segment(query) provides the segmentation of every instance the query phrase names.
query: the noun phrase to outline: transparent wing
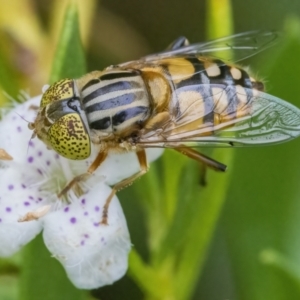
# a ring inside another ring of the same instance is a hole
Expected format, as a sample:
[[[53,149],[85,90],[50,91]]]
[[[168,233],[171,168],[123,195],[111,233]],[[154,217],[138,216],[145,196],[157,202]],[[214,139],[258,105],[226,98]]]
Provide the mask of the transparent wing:
[[[145,131],[139,142],[140,147],[178,147],[182,145],[189,147],[228,147],[249,146],[265,144],[277,143],[292,139],[300,135],[300,110],[296,107],[278,98],[268,94],[250,89],[243,89],[239,91],[229,91],[233,87],[217,85],[199,85],[194,87],[202,95],[209,87],[214,93],[202,99],[182,101],[176,104],[173,102],[168,113],[170,118],[164,118],[165,122],[161,121],[157,129],[153,123],[153,127]],[[176,108],[177,113],[173,113]]]
[[[232,61],[237,62],[252,56],[268,48],[274,44],[279,36],[279,33],[274,31],[251,31],[249,32],[241,33],[234,35],[210,41],[202,43],[198,43],[190,45],[174,50],[161,52],[143,57],[140,61],[149,62],[157,61],[158,60],[172,57],[194,55],[200,55],[214,57],[227,61]]]

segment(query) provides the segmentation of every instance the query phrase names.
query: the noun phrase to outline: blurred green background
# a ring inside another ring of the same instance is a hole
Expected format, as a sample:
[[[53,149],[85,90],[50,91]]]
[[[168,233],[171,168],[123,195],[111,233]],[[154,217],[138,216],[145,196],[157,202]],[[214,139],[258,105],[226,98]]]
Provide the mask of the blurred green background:
[[[215,190],[224,197],[224,203],[212,226],[213,236],[203,257],[204,264],[199,271],[188,299],[221,300],[300,300],[300,138],[285,144],[273,146],[231,150],[220,150],[215,156],[233,156],[226,174],[208,174],[208,185],[205,189]],[[167,0],[137,1],[108,0],[104,1],[78,1],[83,44],[86,51],[88,71],[104,68],[109,65],[138,58],[149,53],[162,50],[178,36],[185,35],[192,42],[206,41],[211,25],[208,10],[208,1],[187,0],[183,1]],[[0,18],[0,87],[13,97],[17,97],[21,89],[35,96],[48,81],[62,17],[66,6],[66,1],[32,0],[1,1]],[[251,65],[252,74],[265,82],[267,91],[300,107],[300,1],[288,0],[277,1],[265,0],[239,1],[233,0],[231,4],[233,33],[243,32],[255,29],[278,30],[282,32],[282,37],[274,47],[242,63],[245,67]],[[148,235],[149,226],[145,222],[145,205],[141,199],[142,191],[150,192],[146,187],[152,168],[154,176],[168,164],[164,157],[151,165],[150,173],[130,187],[118,194],[125,212],[134,247],[147,262],[151,256]],[[91,292],[96,299],[161,299],[147,295],[133,270],[128,275],[113,285]],[[184,166],[177,179],[180,185],[182,178],[196,172],[186,158],[182,158]],[[209,204],[209,194],[202,198],[201,193],[193,195],[194,202],[205,201],[204,206]],[[8,269],[0,266],[1,282],[6,282]],[[8,291],[2,299],[23,299],[21,295],[15,296]],[[160,178],[162,191],[169,177]],[[9,276],[18,277],[19,271],[14,269]],[[228,181],[225,186],[217,184],[226,177]],[[168,156],[178,158],[167,150],[163,156]],[[204,210],[199,213],[199,218],[210,212]],[[3,104],[7,97],[1,93],[0,99]],[[199,237],[205,228],[198,227]],[[226,20],[219,19],[219,27]],[[224,5],[223,0],[219,0],[220,5]],[[197,231],[192,235],[197,238]],[[180,262],[180,252],[177,258]],[[195,208],[202,206],[195,204]],[[182,211],[185,206],[181,204]]]

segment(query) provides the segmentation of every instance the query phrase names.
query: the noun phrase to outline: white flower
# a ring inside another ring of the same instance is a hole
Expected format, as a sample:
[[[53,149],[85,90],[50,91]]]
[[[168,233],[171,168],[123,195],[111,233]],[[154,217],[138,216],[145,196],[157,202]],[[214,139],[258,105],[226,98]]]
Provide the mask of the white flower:
[[[46,149],[45,145],[37,138],[31,139],[32,132],[27,128],[27,122],[32,122],[36,114],[35,107],[39,105],[40,96],[17,106],[3,117],[0,123],[0,178],[0,256],[8,256],[13,254],[37,235],[43,229],[44,242],[55,258],[61,262],[73,284],[79,288],[90,289],[113,283],[125,274],[127,267],[127,259],[130,248],[130,239],[125,218],[117,197],[113,198],[108,210],[108,225],[100,224],[103,206],[111,190],[108,184],[113,184],[131,175],[140,169],[134,152],[120,155],[110,155],[91,177],[82,187],[86,193],[80,197],[76,197],[72,190],[68,194],[68,201],[58,199],[56,195],[74,176],[84,173],[97,153],[97,149],[93,149],[91,158],[83,161],[71,161],[57,155],[54,151]],[[161,155],[161,150],[146,151],[151,161]],[[12,160],[6,159],[5,151],[11,156]]]

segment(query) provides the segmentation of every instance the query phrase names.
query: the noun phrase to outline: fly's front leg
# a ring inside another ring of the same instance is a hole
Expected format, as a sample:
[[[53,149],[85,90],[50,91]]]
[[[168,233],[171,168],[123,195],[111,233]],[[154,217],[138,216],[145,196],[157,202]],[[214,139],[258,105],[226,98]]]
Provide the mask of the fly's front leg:
[[[58,195],[59,198],[66,194],[67,192],[73,188],[75,191],[78,190],[78,183],[83,182],[88,179],[91,174],[97,169],[106,158],[107,156],[107,151],[100,151],[97,156],[93,162],[88,169],[87,172],[77,176],[72,179],[62,190]]]
[[[129,185],[134,181],[146,173],[148,169],[146,153],[144,149],[141,149],[136,152],[137,157],[140,165],[140,171],[137,173],[121,181],[114,185],[110,194],[106,201],[106,202],[103,208],[103,211],[101,223],[107,225],[108,215],[108,209],[111,201],[116,192]]]

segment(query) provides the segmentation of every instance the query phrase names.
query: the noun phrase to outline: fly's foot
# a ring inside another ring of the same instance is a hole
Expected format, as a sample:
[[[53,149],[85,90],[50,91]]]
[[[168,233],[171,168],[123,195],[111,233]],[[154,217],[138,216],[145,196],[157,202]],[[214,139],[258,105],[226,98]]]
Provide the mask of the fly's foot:
[[[73,178],[58,194],[58,198],[60,198],[64,196],[72,189],[77,197],[78,197],[84,194],[84,192],[80,186],[80,183],[86,181],[89,177],[92,174],[88,173],[84,173]]]

